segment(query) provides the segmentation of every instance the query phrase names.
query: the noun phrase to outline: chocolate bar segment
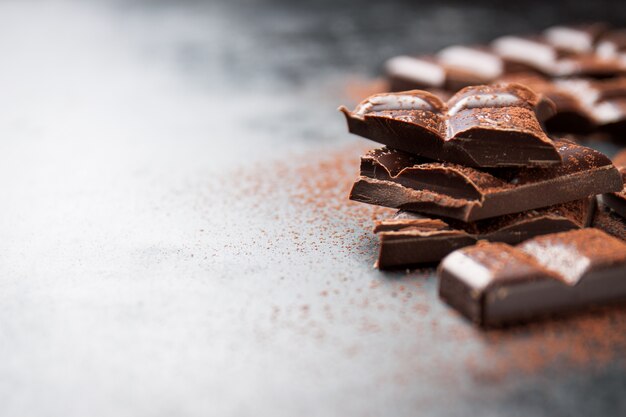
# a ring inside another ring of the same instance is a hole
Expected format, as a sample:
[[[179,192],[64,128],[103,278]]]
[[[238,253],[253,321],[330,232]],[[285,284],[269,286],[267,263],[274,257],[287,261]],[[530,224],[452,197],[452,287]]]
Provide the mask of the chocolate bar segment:
[[[520,83],[547,97],[553,101],[556,107],[556,112],[545,120],[546,129],[551,132],[570,133],[587,133],[593,130],[603,131],[618,136],[626,132],[626,77],[620,77],[604,80],[580,79],[556,80],[552,81],[534,74],[524,74],[520,73],[504,77],[503,81]]]
[[[601,198],[603,203],[623,218],[626,218],[626,149],[614,157],[613,161],[615,165],[621,173],[624,186],[623,189],[617,192],[604,194]]]
[[[346,118],[350,132],[419,156],[476,167],[543,166],[560,164],[561,158],[553,142],[546,135],[540,125],[537,114],[545,115],[553,110],[551,104],[528,88],[518,84],[470,87],[461,90],[445,103],[433,94],[419,90],[375,95],[362,102],[351,112],[344,107],[340,108]]]
[[[596,123],[589,111],[588,106],[584,100],[572,91],[562,87],[540,75],[532,73],[518,73],[505,76],[501,80],[504,82],[512,82],[525,85],[548,98],[555,104],[555,112],[544,120],[545,129],[549,132],[568,133],[585,134],[597,128]]]
[[[608,31],[608,25],[601,23],[594,23],[594,24],[574,26],[554,26],[547,29],[543,32],[546,41],[554,47],[560,50],[575,54],[594,53],[598,40]]]
[[[595,198],[589,198],[550,207],[503,216],[471,223],[466,223],[449,219],[433,219],[414,212],[400,211],[392,218],[375,222],[374,232],[378,234],[380,241],[379,256],[376,265],[379,269],[403,268],[439,262],[446,255],[459,248],[475,244],[479,240],[485,240],[515,244],[538,235],[560,232],[585,227],[590,224],[595,206]]]
[[[555,141],[563,161],[562,165],[544,168],[512,168],[493,170],[482,170],[450,163],[433,162],[401,151],[384,148],[371,151],[361,158],[361,175],[352,188],[350,198],[355,201],[435,215],[469,222],[553,205],[581,199],[601,193],[619,191],[623,188],[621,175],[606,156],[595,150],[561,139]]]
[[[504,36],[493,41],[491,45],[493,51],[497,54],[506,62],[526,66],[528,71],[533,71],[551,77],[568,77],[581,76],[599,78],[612,77],[624,73],[625,66],[612,56],[603,56],[591,51],[579,53],[574,52],[569,48],[564,48],[557,46],[544,36],[538,36]],[[586,49],[587,46],[576,45],[575,48]]]
[[[536,237],[514,247],[503,243],[480,242],[474,246],[455,251],[443,260],[438,270],[440,297],[472,321],[481,326],[497,326],[526,321],[535,318],[579,310],[587,307],[626,301],[626,243],[597,229],[589,228]]]
[[[399,56],[389,59],[385,64],[385,71],[390,84],[391,91],[399,91],[417,89],[434,89],[446,91],[456,91],[461,88],[473,85],[491,83],[505,73],[514,70],[507,67],[502,59],[487,48],[483,47],[451,46],[443,49],[434,56]]]

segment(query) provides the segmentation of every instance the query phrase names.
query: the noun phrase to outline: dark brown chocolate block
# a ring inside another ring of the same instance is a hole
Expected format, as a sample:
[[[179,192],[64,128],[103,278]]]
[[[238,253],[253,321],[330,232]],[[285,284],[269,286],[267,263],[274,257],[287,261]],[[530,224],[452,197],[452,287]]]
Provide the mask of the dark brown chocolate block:
[[[445,103],[433,94],[418,90],[395,93],[377,94],[362,102],[351,112],[344,107],[339,108],[345,115],[350,132],[419,156],[476,167],[537,166],[561,164],[561,160],[554,144],[545,134],[536,115],[540,112],[542,118],[553,111],[553,104],[526,87],[518,84],[501,84],[503,85],[468,87],[461,90]]]
[[[384,148],[371,151],[362,157],[360,177],[353,186],[350,198],[355,201],[435,215],[469,222],[553,205],[576,200],[603,193],[619,191],[623,188],[621,175],[606,156],[597,151],[559,138],[555,143],[564,164],[545,168],[514,168],[483,170],[449,163],[433,162],[401,151]]]
[[[626,302],[626,243],[597,229],[589,228],[536,237],[514,247],[503,243],[480,242],[476,245],[458,250],[445,257],[438,270],[440,297],[446,302],[475,323],[482,326],[496,326],[525,321],[539,317],[564,313],[615,302]]]
[[[378,234],[380,241],[379,255],[376,266],[381,269],[389,269],[435,263],[451,252],[459,248],[475,244],[479,240],[485,240],[515,244],[538,235],[560,232],[589,226],[594,213],[595,197],[544,208],[468,223],[452,220],[433,219],[414,212],[400,211],[392,218],[376,222],[374,232]]]
[[[619,170],[622,176],[624,186],[623,189],[617,192],[604,194],[601,198],[603,203],[616,213],[626,219],[626,149],[614,157],[613,161],[615,165]]]

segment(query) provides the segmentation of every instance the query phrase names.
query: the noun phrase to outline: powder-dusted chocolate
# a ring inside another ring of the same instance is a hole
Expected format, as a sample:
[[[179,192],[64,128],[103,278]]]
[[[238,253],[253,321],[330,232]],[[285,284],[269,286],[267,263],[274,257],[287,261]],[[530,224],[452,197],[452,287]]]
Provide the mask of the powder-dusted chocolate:
[[[351,112],[344,107],[340,108],[346,118],[350,132],[418,156],[477,167],[543,166],[561,164],[561,158],[552,140],[546,136],[539,122],[537,114],[542,118],[553,112],[553,104],[521,84],[503,84],[501,85],[468,87],[459,91],[445,103],[433,94],[419,90],[374,95],[362,102]]]
[[[618,191],[623,188],[621,176],[608,157],[597,151],[560,138],[555,143],[564,164],[545,168],[512,168],[492,170],[478,169],[450,163],[433,162],[401,151],[386,148],[373,150],[362,157],[360,177],[353,186],[350,196],[351,200],[451,218],[467,222],[519,212],[581,199],[597,194]]]
[[[469,223],[446,219],[434,219],[414,212],[400,211],[392,218],[377,221],[374,230],[378,235],[380,242],[379,254],[376,266],[381,269],[401,268],[439,262],[446,255],[459,248],[475,244],[479,240],[485,240],[515,244],[538,235],[560,232],[589,226],[592,219],[595,205],[595,198],[589,198],[553,206]]]
[[[554,132],[584,133],[594,130],[603,131],[612,134],[616,137],[626,133],[626,77],[620,77],[602,80],[582,79],[557,80],[551,81],[537,76],[516,74],[506,78],[510,81],[518,82],[527,86],[551,99],[555,103],[556,109],[555,114],[545,121],[547,130]]]
[[[624,186],[623,189],[617,192],[604,194],[601,198],[603,203],[616,213],[626,219],[626,150],[623,150],[613,158],[613,162],[620,172],[621,173]]]
[[[503,243],[480,242],[476,245],[458,250],[445,257],[438,270],[440,297],[472,321],[481,326],[496,326],[525,321],[538,317],[563,313],[615,302],[626,302],[626,243],[599,230],[591,228],[535,237],[514,247]]]
[[[585,134],[593,130],[597,129],[597,123],[590,110],[592,104],[589,101],[590,96],[587,96],[587,100],[569,89],[565,88],[550,80],[540,75],[526,72],[507,75],[500,80],[503,82],[513,82],[525,85],[548,98],[555,104],[556,111],[543,122],[547,131],[551,132]]]

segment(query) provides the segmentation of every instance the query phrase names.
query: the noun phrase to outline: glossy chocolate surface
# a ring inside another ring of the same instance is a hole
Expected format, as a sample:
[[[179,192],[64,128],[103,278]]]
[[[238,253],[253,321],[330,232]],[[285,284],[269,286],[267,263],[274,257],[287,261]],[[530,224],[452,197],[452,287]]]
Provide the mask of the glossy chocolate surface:
[[[385,148],[373,150],[361,158],[361,176],[354,185],[350,196],[352,200],[451,218],[467,222],[510,214],[580,199],[602,193],[619,191],[623,188],[621,176],[608,158],[598,151],[561,139],[555,141],[563,161],[562,165],[545,168],[513,168],[493,170],[483,170],[450,163],[433,162],[404,152]]]
[[[362,102],[351,112],[344,107],[340,108],[346,118],[350,132],[398,149],[423,157],[477,167],[540,166],[559,164],[561,159],[552,140],[545,135],[536,114],[542,117],[553,112],[553,104],[523,85],[511,83],[499,85],[470,87],[460,90],[445,103],[435,95],[419,90],[374,95]]]
[[[562,313],[614,302],[626,301],[626,242],[593,228],[589,228],[536,237],[514,247],[503,243],[480,242],[474,246],[455,251],[443,260],[438,271],[440,297],[479,326],[494,326],[529,320],[537,317]]]

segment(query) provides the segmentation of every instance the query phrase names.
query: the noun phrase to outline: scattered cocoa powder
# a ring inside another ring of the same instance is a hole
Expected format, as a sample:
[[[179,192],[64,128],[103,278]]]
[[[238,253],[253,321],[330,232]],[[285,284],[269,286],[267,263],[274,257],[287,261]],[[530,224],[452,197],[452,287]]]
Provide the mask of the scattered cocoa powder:
[[[275,326],[309,336],[321,344],[334,324],[351,316],[357,334],[390,334],[407,331],[424,336],[433,343],[451,347],[467,373],[481,380],[498,380],[517,374],[531,374],[563,366],[589,368],[606,366],[624,358],[626,350],[626,309],[612,308],[500,330],[483,331],[474,327],[455,312],[442,306],[434,290],[432,268],[404,273],[379,274],[377,278],[365,278],[357,291],[341,284],[355,278],[339,270],[335,276],[319,276],[326,288],[314,294],[320,301],[306,297],[307,305],[295,298],[292,305],[273,306],[268,315]],[[347,254],[357,255],[366,263],[372,264],[376,256],[376,239],[372,232],[373,221],[393,215],[394,210],[350,201],[347,196],[359,169],[359,156],[372,146],[360,141],[312,155],[296,155],[290,158],[264,162],[244,168],[229,177],[236,178],[237,184],[229,184],[235,200],[252,208],[252,212],[268,216],[280,224],[280,232],[259,232],[269,250],[285,250],[275,246],[277,241],[287,240],[304,262],[311,251],[323,251],[334,262],[342,262]],[[440,354],[428,354],[435,357],[427,366],[419,355],[439,348],[433,344],[410,346],[397,354],[398,361],[406,364],[395,377],[399,380],[411,380],[410,374],[435,368],[439,374],[453,374],[460,371]],[[340,348],[350,357],[360,354],[364,346],[351,338],[350,343]],[[391,322],[377,319],[379,312],[385,312],[384,316],[395,315],[399,319]],[[276,207],[280,204],[287,200],[287,207]],[[466,350],[468,343],[478,347]]]

